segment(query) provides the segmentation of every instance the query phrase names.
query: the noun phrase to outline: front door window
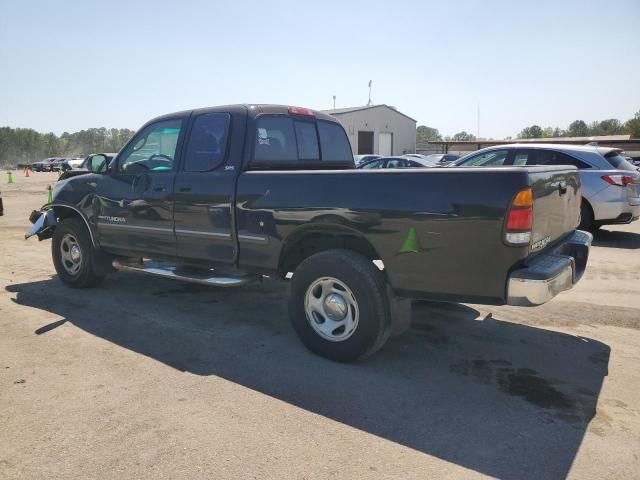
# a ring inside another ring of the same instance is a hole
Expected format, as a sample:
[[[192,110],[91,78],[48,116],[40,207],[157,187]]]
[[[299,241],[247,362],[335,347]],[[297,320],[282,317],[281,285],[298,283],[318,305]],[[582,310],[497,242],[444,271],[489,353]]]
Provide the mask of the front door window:
[[[158,122],[149,126],[139,133],[119,157],[118,170],[122,173],[149,173],[157,171],[170,171],[174,169],[176,152],[179,135],[182,127],[182,120],[178,119]]]

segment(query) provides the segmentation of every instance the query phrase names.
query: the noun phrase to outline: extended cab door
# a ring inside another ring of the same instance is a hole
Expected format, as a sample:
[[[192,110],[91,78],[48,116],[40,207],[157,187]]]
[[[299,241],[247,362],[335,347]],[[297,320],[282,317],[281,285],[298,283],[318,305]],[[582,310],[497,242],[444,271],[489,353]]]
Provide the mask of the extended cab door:
[[[148,257],[176,256],[176,244],[173,220],[173,186],[183,134],[184,116],[157,121],[146,126],[130,141],[122,152],[117,156],[115,164],[109,173],[101,177],[96,189],[97,204],[95,208],[97,216],[97,228],[100,244],[112,250]]]
[[[200,113],[194,112],[184,148],[184,159],[175,183],[175,228],[178,256],[184,261],[200,265],[216,266],[232,264],[237,256],[236,239],[232,227],[234,223],[233,201],[236,177],[240,170],[242,158],[246,111],[232,113],[221,111],[207,111]]]

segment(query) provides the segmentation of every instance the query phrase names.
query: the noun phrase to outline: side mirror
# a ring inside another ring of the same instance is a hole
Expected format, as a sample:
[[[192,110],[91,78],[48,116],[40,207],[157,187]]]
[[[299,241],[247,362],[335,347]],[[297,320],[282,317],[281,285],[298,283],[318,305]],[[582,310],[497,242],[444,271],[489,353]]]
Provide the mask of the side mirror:
[[[107,157],[101,154],[97,154],[92,156],[89,162],[89,170],[93,173],[101,174],[106,173],[107,169]]]

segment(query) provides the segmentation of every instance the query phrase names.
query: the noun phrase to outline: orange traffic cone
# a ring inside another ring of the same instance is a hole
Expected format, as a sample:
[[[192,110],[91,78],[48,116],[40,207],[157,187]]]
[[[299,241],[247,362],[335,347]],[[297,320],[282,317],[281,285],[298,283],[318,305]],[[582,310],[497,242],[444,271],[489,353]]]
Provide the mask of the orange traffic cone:
[[[26,178],[30,177],[30,170],[28,166],[27,165],[25,172],[25,177],[28,177]]]

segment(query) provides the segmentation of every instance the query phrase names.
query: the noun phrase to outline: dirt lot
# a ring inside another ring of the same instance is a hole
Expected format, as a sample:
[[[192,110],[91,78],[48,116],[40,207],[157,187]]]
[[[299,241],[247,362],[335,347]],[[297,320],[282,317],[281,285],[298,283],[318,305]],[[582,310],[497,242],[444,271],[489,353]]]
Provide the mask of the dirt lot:
[[[578,287],[545,306],[531,309],[419,303],[414,309],[412,330],[390,341],[380,353],[362,365],[339,365],[311,355],[301,346],[288,324],[285,299],[289,286],[275,281],[236,290],[219,290],[118,272],[97,289],[77,291],[63,287],[55,275],[50,256],[50,241],[23,240],[29,212],[46,202],[46,186],[56,174],[17,175],[16,184],[6,185],[6,174],[1,175],[5,214],[0,220],[0,478],[210,478],[306,479],[325,478],[563,478],[588,479],[640,477],[640,223],[604,230],[596,238],[587,274]]]

